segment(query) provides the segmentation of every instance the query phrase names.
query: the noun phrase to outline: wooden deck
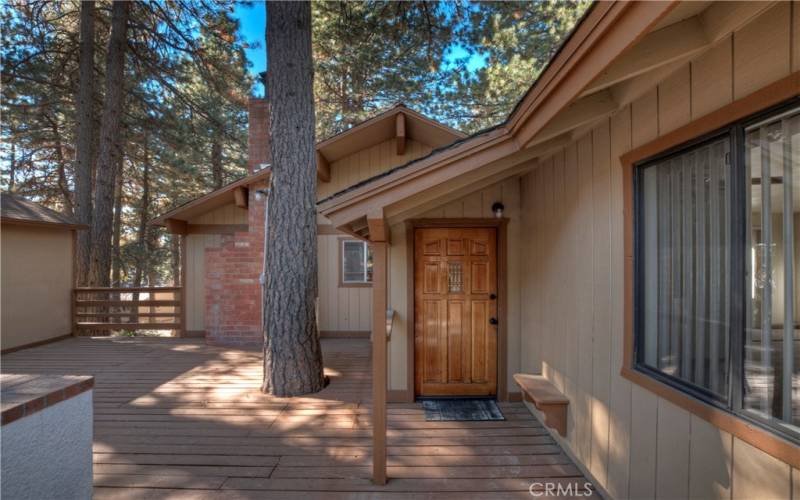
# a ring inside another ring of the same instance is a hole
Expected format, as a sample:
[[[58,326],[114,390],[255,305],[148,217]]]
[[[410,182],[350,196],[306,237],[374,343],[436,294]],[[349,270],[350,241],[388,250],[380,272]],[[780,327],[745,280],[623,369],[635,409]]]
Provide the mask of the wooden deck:
[[[389,483],[381,488],[370,482],[370,365],[368,340],[323,339],[327,374],[331,377],[330,387],[311,397],[283,399],[260,394],[261,365],[259,352],[209,347],[195,340],[139,338],[75,338],[6,355],[2,359],[2,372],[14,373],[90,374],[96,376],[95,397],[94,473],[96,498],[283,498],[421,498],[442,496],[456,498],[532,498],[528,490],[534,481],[583,487],[584,477],[521,403],[501,404],[506,422],[426,422],[418,404],[390,404],[388,409]]]

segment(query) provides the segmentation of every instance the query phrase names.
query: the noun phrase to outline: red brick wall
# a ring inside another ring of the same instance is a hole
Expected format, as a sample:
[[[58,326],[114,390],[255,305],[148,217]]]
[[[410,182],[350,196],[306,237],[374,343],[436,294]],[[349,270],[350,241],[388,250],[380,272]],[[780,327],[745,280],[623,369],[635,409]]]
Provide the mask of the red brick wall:
[[[249,192],[248,224],[251,230],[223,236],[219,247],[206,249],[205,310],[206,342],[212,345],[259,347],[263,345],[261,329],[261,291],[259,278],[263,265],[263,221],[265,204],[263,200],[255,200],[255,190],[263,189],[265,185],[251,185]]]

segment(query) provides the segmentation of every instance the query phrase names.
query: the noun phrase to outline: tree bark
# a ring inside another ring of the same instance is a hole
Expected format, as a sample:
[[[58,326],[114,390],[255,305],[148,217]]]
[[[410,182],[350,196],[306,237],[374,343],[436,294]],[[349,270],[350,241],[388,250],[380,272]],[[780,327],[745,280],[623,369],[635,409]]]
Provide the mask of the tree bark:
[[[147,222],[149,217],[150,191],[150,181],[148,137],[145,133],[144,138],[143,151],[142,190],[137,237],[136,258],[136,269],[134,275],[133,287],[141,287],[143,278],[150,276],[149,259],[148,230]],[[141,296],[139,292],[134,292],[133,296],[135,303],[139,301]],[[133,309],[138,313],[140,307],[137,306]],[[138,315],[134,317],[138,323]]]
[[[114,188],[120,148],[120,129],[123,102],[125,55],[127,42],[126,37],[130,3],[123,0],[113,1],[111,20],[111,32],[108,47],[106,70],[106,90],[100,134],[100,142],[96,168],[94,207],[91,226],[91,242],[89,276],[89,283],[94,286],[108,286],[110,282],[111,242],[113,219]]]
[[[267,228],[265,232],[265,284],[263,290],[264,370],[262,390],[277,396],[293,396],[317,392],[324,387],[323,364],[316,319],[317,274],[315,134],[311,37],[311,8],[309,2],[267,2],[268,93],[271,101],[272,192],[268,201]]]
[[[94,43],[95,5],[94,1],[84,1],[81,4],[80,17],[79,90],[78,94],[76,123],[78,128],[77,133],[75,179],[75,215],[80,223],[90,225],[92,210],[92,172],[94,120]],[[78,284],[85,285],[88,274],[91,243],[91,232],[85,230],[77,232],[76,257]]]
[[[137,267],[137,284],[134,286],[141,286],[142,277],[149,276],[150,250],[148,227],[150,199],[150,176],[149,153],[148,137],[146,133],[144,137],[143,154],[142,189],[138,232],[137,253],[139,257]]]
[[[122,266],[121,249],[121,224],[122,202],[122,189],[124,177],[121,162],[119,163],[117,178],[115,184],[113,229],[112,246],[112,286],[117,287],[121,286],[121,270]]]
[[[70,190],[68,185],[65,162],[66,161],[63,149],[63,144],[61,138],[60,128],[58,125],[57,118],[51,118],[45,114],[45,119],[50,123],[53,134],[54,142],[54,149],[56,157],[57,171],[58,178],[57,183],[64,207],[64,212],[70,215],[74,213],[73,203]]]

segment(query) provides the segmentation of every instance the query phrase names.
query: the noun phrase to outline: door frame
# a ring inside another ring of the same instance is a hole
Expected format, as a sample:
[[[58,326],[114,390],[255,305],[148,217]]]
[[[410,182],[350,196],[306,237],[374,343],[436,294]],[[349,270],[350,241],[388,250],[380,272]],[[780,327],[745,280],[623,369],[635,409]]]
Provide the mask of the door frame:
[[[437,218],[411,219],[406,221],[407,293],[407,376],[405,391],[394,391],[391,400],[412,402],[416,399],[415,379],[415,338],[416,330],[414,304],[415,300],[415,244],[415,230],[426,228],[495,228],[497,232],[497,314],[499,321],[497,332],[497,401],[508,401],[507,378],[507,293],[508,293],[506,276],[507,262],[507,225],[510,219],[505,218]]]

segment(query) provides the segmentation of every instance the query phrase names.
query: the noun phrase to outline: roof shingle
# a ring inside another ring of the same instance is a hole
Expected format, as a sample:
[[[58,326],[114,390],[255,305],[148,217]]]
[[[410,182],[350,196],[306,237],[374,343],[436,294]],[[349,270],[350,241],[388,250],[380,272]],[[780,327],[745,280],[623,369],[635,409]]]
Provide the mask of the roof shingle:
[[[7,193],[0,193],[0,213],[3,223],[19,223],[58,226],[63,226],[69,228],[85,228],[86,226],[78,223],[75,219],[68,215],[60,213],[34,202],[25,199],[18,195]]]

